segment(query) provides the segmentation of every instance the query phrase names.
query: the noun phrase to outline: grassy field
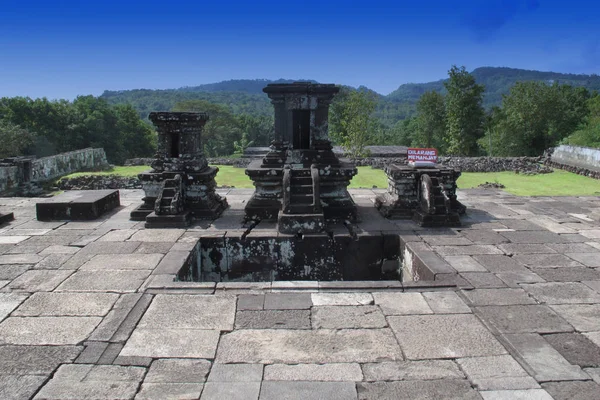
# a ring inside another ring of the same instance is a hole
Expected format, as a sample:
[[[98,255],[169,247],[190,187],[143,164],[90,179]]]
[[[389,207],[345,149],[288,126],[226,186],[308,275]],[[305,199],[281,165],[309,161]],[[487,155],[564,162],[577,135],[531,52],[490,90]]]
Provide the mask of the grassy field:
[[[463,173],[458,182],[458,187],[463,189],[476,187],[480,184],[485,182],[500,183],[507,187],[503,190],[518,196],[591,196],[600,195],[600,181],[560,170],[555,170],[555,173],[530,176],[519,175],[509,171],[496,173]],[[352,179],[350,188],[370,188],[374,186],[381,188],[387,188],[387,179],[384,172],[370,167],[358,167],[359,173]],[[253,188],[253,184],[245,174],[244,169],[227,166],[219,166],[219,172],[216,178],[218,185],[233,186],[237,188]],[[66,177],[72,177],[91,174],[106,175],[114,174],[124,176],[134,176],[149,169],[149,166],[132,166],[130,167],[116,167],[111,171],[74,173]]]

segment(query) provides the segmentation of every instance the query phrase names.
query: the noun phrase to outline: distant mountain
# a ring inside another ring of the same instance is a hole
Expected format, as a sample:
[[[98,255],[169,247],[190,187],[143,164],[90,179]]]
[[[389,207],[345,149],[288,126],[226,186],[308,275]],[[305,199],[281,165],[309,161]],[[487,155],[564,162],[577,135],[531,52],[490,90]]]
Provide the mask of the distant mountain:
[[[117,91],[106,91],[100,96],[110,103],[131,103],[144,119],[152,111],[169,111],[178,101],[198,99],[228,105],[235,114],[246,113],[266,115],[272,115],[272,107],[266,95],[262,92],[262,88],[271,83],[291,83],[299,80],[280,79],[276,80],[259,79],[251,80],[239,79],[176,89],[158,90],[141,89]],[[585,87],[589,90],[600,91],[600,75],[581,75],[546,72],[500,67],[479,67],[472,72],[477,82],[485,86],[484,104],[486,108],[501,104],[503,94],[507,94],[512,86],[519,81],[539,81]],[[377,93],[361,85],[357,90],[373,93],[380,100],[375,115],[383,123],[390,126],[400,120],[412,115],[416,110],[416,103],[422,94],[432,90],[445,93],[444,85],[445,79],[426,83],[410,83],[401,85],[394,91],[386,96]],[[315,83],[315,80],[302,80]]]

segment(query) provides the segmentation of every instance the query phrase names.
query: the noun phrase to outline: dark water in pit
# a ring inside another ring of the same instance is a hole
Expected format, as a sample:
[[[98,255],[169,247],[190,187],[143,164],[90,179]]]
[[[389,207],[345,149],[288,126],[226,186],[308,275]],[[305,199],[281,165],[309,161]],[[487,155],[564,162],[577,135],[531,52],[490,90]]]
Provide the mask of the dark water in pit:
[[[225,233],[221,235],[200,238],[187,261],[178,273],[178,279],[182,281],[206,281],[211,282],[234,281],[254,281],[258,282],[282,280],[316,280],[325,281],[348,280],[401,280],[400,235],[378,232],[354,235],[328,233],[305,235],[251,235],[247,237]]]

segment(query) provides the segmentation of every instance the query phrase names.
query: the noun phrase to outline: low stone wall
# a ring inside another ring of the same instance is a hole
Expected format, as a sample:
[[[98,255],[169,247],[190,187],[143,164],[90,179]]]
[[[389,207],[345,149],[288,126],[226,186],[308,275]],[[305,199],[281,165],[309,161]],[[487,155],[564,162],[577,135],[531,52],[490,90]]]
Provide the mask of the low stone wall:
[[[18,166],[7,165],[5,166],[0,166],[0,192],[3,192],[11,188],[16,186],[20,183],[22,174]]]
[[[67,179],[62,179],[57,182],[57,188],[61,190],[91,190],[114,189],[141,189],[142,187],[141,181],[136,177],[126,177],[115,175],[88,175]]]
[[[597,179],[600,179],[600,149],[596,149],[584,147],[561,145],[556,148],[547,150],[546,155],[545,164],[550,167],[564,170],[581,175]]]
[[[463,172],[491,172],[514,171],[523,172],[543,170],[543,157],[456,157],[450,156],[448,157],[439,157],[438,162],[449,167],[457,169]]]

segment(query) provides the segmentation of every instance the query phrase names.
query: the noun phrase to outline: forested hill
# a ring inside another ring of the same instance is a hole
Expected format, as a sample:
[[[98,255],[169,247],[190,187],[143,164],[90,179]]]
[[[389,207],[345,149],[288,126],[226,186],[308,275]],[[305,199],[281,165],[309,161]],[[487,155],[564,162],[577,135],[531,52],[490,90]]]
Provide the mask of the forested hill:
[[[272,107],[266,95],[262,92],[262,88],[270,83],[290,83],[296,80],[275,80],[257,79],[255,80],[233,80],[176,89],[160,90],[141,89],[118,91],[106,91],[100,96],[112,104],[125,103],[131,104],[144,119],[152,111],[169,111],[179,101],[200,99],[227,105],[234,114],[272,115]],[[587,89],[600,91],[600,75],[580,75],[497,67],[480,67],[472,72],[478,83],[485,85],[484,104],[486,108],[501,104],[503,94],[507,94],[516,81],[541,81],[549,83],[556,82],[569,85],[586,87]],[[444,93],[444,80],[415,84],[404,84],[387,96],[380,95],[361,85],[358,90],[371,92],[377,95],[378,101],[376,116],[382,123],[390,126],[414,113],[416,102],[423,93],[433,90]]]

